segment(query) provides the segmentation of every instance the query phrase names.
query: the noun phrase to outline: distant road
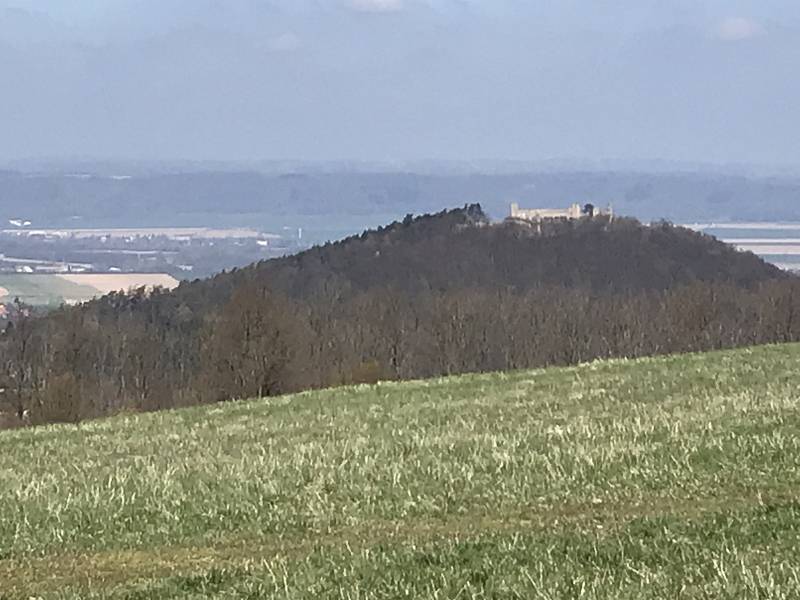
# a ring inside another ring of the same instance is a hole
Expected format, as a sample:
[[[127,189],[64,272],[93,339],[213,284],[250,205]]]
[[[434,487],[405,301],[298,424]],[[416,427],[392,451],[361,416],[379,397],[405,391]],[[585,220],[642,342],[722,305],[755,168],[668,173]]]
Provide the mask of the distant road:
[[[217,229],[213,228],[163,227],[165,228],[145,228],[71,229],[30,229],[24,228],[0,230],[0,235],[35,236],[70,238],[98,238],[102,237],[117,238],[166,237],[175,239],[180,238],[209,239],[243,239],[248,238],[257,239],[278,238],[279,236],[260,232],[253,229],[244,228]]]
[[[800,244],[800,237],[795,237],[793,238],[724,238],[720,240],[726,243],[742,245],[757,245],[790,244]]]
[[[684,227],[700,231],[708,229],[723,230],[727,229],[740,230],[796,230],[800,231],[800,223],[790,222],[740,222],[738,223],[695,223],[681,225]]]
[[[67,262],[46,260],[23,258],[5,256],[4,254],[0,254],[0,262],[4,262],[27,265],[33,265],[48,266],[57,265],[65,268],[70,267],[88,269],[94,268],[92,264],[85,263]]]

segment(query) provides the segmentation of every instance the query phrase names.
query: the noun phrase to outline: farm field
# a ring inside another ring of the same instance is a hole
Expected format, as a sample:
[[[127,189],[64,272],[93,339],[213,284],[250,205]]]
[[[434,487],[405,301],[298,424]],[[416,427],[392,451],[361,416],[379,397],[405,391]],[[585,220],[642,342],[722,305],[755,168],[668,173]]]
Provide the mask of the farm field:
[[[57,306],[64,303],[73,304],[90,300],[113,291],[125,291],[131,288],[159,286],[171,289],[178,285],[178,281],[169,275],[156,273],[84,274],[27,274],[12,273],[8,274],[0,274],[0,302],[9,302],[18,297],[23,303],[35,306]]]
[[[168,289],[174,289],[179,283],[175,278],[167,274],[157,273],[116,273],[112,274],[106,273],[84,273],[80,274],[58,274],[57,278],[76,284],[93,288],[96,293],[105,294],[116,291],[125,291],[132,288],[145,287],[150,288],[158,286]]]
[[[65,302],[76,302],[88,300],[98,295],[98,291],[92,287],[60,278],[56,275],[44,274],[0,274],[0,302],[12,302],[16,297],[26,304],[34,306],[57,306]]]
[[[800,596],[800,344],[630,361],[617,360],[574,367],[345,388],[177,411],[125,416],[78,425],[0,432],[0,598],[579,598],[794,598]]]

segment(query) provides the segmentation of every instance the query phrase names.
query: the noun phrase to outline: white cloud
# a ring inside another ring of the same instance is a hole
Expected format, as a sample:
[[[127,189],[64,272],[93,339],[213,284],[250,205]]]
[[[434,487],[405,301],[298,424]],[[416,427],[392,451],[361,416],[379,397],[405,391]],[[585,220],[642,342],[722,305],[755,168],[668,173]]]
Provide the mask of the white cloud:
[[[743,17],[729,17],[721,22],[716,29],[716,37],[725,41],[740,41],[764,35],[766,32],[763,26],[757,22]]]
[[[351,9],[361,12],[395,12],[403,9],[404,4],[403,0],[349,0],[348,5]]]
[[[299,49],[302,44],[300,39],[295,33],[288,32],[269,40],[268,45],[269,49],[276,52],[291,52]]]

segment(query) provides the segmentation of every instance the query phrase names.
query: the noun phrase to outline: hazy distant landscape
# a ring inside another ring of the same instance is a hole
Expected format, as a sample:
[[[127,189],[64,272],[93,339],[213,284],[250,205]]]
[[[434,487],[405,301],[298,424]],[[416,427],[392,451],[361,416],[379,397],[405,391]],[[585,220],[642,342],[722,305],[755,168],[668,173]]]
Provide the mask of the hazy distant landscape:
[[[765,222],[747,222],[691,224],[692,228],[717,237],[743,251],[752,252],[785,270],[794,271],[800,271],[800,222]]]
[[[507,216],[511,201],[524,206],[564,207],[573,202],[612,207],[617,214],[633,216],[645,222],[662,219],[685,224],[800,222],[800,178],[781,176],[740,176],[724,173],[565,171],[507,172],[518,164],[482,168],[500,172],[486,173],[474,167],[429,163],[417,173],[394,167],[356,163],[347,167],[336,163],[274,165],[261,171],[237,171],[234,165],[220,171],[169,172],[168,162],[162,167],[115,164],[114,168],[134,175],[110,175],[102,164],[66,164],[52,171],[7,171],[0,173],[0,220],[7,228],[0,236],[15,234],[6,255],[30,259],[45,259],[58,263],[92,264],[100,273],[112,268],[128,272],[167,272],[178,278],[195,278],[340,238],[402,218],[409,213],[420,214],[438,211],[441,207],[480,203],[489,216],[499,221]],[[187,235],[161,238],[164,228],[207,228],[232,231],[210,243],[207,236],[194,234],[192,247],[187,246]],[[793,265],[791,248],[762,248],[756,243],[743,246],[784,265]],[[759,228],[758,236],[706,226],[702,230],[722,237],[769,238],[774,230]],[[121,239],[120,228],[153,228],[120,244],[98,239],[104,236]],[[95,172],[69,173],[69,168],[93,166]],[[96,229],[95,243],[87,243],[85,230]],[[82,243],[64,242],[64,237],[83,237]],[[47,230],[67,231],[71,234],[48,235]],[[242,235],[234,233],[244,228],[253,233]]]
[[[510,202],[533,206],[565,206],[573,202],[591,202],[600,207],[612,203],[617,212],[647,222],[664,218],[673,222],[788,221],[800,222],[800,177],[749,177],[711,172],[539,171],[493,174],[476,169],[466,173],[447,173],[446,163],[438,173],[380,170],[369,171],[337,169],[334,163],[327,171],[307,167],[276,173],[252,171],[228,172],[198,171],[166,173],[144,173],[126,177],[87,173],[81,177],[58,172],[28,173],[9,171],[0,173],[0,219],[28,219],[34,227],[252,227],[274,234],[296,236],[298,227],[303,227],[313,241],[336,238],[408,213],[422,214],[450,206],[479,203],[495,218],[506,217]]]

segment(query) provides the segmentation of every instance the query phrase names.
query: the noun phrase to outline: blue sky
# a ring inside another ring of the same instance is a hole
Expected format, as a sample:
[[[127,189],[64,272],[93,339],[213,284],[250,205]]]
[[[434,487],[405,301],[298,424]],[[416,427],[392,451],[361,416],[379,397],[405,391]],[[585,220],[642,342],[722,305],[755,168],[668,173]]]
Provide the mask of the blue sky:
[[[800,62],[800,5],[793,1],[643,0],[292,0],[0,0],[0,158],[87,156],[109,158],[264,159],[272,158],[394,160],[423,159],[661,159],[695,162],[797,165],[800,161],[800,84],[794,70]]]

